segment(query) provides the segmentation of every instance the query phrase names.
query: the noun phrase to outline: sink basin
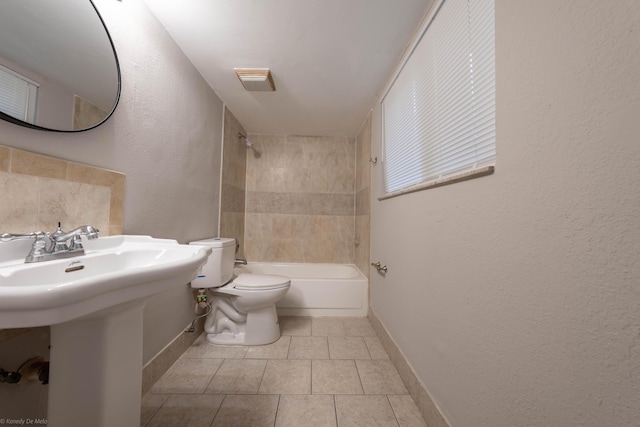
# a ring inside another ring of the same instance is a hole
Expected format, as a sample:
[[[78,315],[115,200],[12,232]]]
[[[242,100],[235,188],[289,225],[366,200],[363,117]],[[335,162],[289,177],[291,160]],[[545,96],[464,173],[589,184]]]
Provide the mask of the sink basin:
[[[91,425],[95,427],[139,426],[142,376],[142,353],[143,309],[148,297],[174,287],[185,286],[194,279],[209,256],[212,249],[195,245],[180,245],[176,240],[158,239],[147,236],[113,236],[83,241],[86,254],[79,257],[25,264],[24,257],[29,252],[30,241],[0,242],[0,329],[51,325],[51,335],[48,416],[46,424],[53,427],[70,427]]]
[[[24,264],[24,257],[28,251],[23,251],[18,255],[16,250],[12,248],[12,259],[0,263],[0,329],[53,325],[81,317],[115,305],[161,292],[173,286],[186,284],[194,278],[208,255],[207,248],[191,245],[181,245],[174,240],[152,238],[148,236],[112,236],[91,240],[83,240],[85,255],[77,257],[29,264]]]

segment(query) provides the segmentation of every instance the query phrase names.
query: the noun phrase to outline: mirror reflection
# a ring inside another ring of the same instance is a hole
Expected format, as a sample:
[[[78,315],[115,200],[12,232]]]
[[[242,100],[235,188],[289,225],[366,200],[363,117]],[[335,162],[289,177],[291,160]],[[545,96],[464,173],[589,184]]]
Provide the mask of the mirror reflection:
[[[0,0],[0,118],[25,126],[38,129],[68,132],[87,130],[100,124],[110,116],[118,102],[120,87],[120,75],[117,58],[110,37],[98,12],[90,0]]]

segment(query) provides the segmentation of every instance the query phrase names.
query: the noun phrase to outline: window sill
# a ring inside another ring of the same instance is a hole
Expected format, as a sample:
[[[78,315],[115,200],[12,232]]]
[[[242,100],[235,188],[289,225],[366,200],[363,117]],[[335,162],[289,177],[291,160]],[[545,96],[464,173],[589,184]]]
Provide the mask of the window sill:
[[[402,189],[378,197],[377,200],[380,201],[406,194],[419,191],[438,187],[472,179],[492,174],[494,173],[495,165],[491,165],[480,168],[455,174]]]

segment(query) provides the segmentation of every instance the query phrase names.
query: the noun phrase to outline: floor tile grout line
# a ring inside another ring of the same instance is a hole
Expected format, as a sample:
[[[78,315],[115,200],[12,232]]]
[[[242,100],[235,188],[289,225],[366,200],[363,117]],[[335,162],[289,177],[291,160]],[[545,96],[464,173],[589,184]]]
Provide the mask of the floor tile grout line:
[[[367,394],[363,385],[361,376],[360,371],[358,368],[358,364],[357,364],[356,360],[354,360],[354,364],[358,375],[358,380],[359,380],[363,395],[367,395]]]
[[[350,330],[352,335],[347,334],[347,328],[348,320],[334,318],[334,324],[341,324],[345,333],[342,335],[332,335],[331,332],[336,332],[336,329],[329,326],[325,328],[328,333],[320,335],[301,335],[311,337],[316,336],[323,337],[323,341],[326,345],[327,351],[329,351],[329,341],[331,336],[342,337],[358,337],[366,349],[367,357],[363,359],[350,358],[342,359],[332,359],[329,353],[329,359],[321,359],[324,360],[351,360],[355,366],[358,377],[359,384],[362,390],[361,394],[348,393],[344,396],[354,396],[358,395],[363,396],[374,396],[376,395],[385,397],[392,410],[395,421],[399,426],[398,411],[399,408],[394,408],[391,404],[390,395],[408,395],[407,391],[400,393],[393,393],[389,394],[387,390],[381,393],[364,393],[363,380],[361,371],[358,367],[358,361],[366,361],[364,360],[374,361],[372,351],[372,345],[376,348],[374,343],[369,344],[365,338],[370,336],[363,328],[359,328],[360,324],[354,321]],[[221,409],[229,394],[215,393],[206,393],[207,389],[210,387],[216,376],[221,370],[226,361],[246,359],[247,353],[246,351],[239,357],[235,357],[238,353],[229,353],[232,357],[214,357],[220,361],[212,375],[208,373],[211,376],[208,382],[202,390],[198,389],[191,392],[184,393],[167,393],[168,397],[160,406],[155,408],[147,417],[144,426],[151,425],[150,423],[158,414],[162,407],[166,405],[168,400],[175,395],[179,395],[190,394],[194,396],[201,395],[223,395],[222,400],[218,406],[210,425],[212,425],[218,415],[219,416]],[[260,395],[259,391],[264,381],[267,365],[271,363],[276,359],[291,360],[295,359],[289,359],[292,353],[292,343],[293,335],[283,334],[282,337],[287,337],[286,352],[283,358],[282,356],[274,358],[270,357],[278,354],[268,354],[260,358],[265,360],[265,365],[259,380],[258,389],[255,393],[241,393],[241,395]],[[314,394],[313,374],[314,370],[314,362],[316,354],[311,346],[304,352],[307,357],[298,360],[308,360],[310,380],[310,389],[309,393],[293,393],[296,394],[311,396],[319,396]],[[282,394],[278,393],[270,393],[267,395],[278,395],[275,414],[273,420],[273,426],[277,424],[279,419],[282,421],[286,411],[280,414],[280,409],[284,410],[285,406],[281,406],[282,402]],[[336,425],[338,425],[337,402],[336,394],[332,394],[333,408],[333,414]],[[196,359],[203,360],[212,358],[197,356],[195,357],[189,357],[189,359]],[[311,320],[311,329],[313,333],[313,323]],[[397,368],[392,370],[398,375]],[[317,326],[314,332],[319,332]],[[360,355],[365,355],[360,350]],[[160,395],[165,393],[156,393]],[[202,352],[202,356],[206,354]],[[197,352],[191,353],[196,354]]]
[[[209,387],[213,381],[216,375],[221,368],[224,363],[225,359],[226,360],[228,359],[224,358],[217,368],[211,377],[211,378],[207,384],[204,388],[201,394],[207,394],[206,391]]]
[[[389,396],[387,393],[386,398],[390,406],[395,418],[397,424],[400,425],[400,420],[399,422],[398,417],[392,403],[391,402],[389,398]]]
[[[223,398],[218,406],[214,415],[209,425],[211,427],[212,427],[214,422],[220,411],[228,395],[224,394],[226,395],[223,395]]]
[[[278,401],[276,407],[276,411],[273,423],[273,427],[275,427],[277,423],[279,410],[280,406],[280,403],[282,396],[280,393],[278,396]]]
[[[255,394],[257,395],[261,394],[259,392],[262,385],[263,380],[266,373],[268,363],[268,359],[265,363],[264,368],[262,372],[262,375]]]

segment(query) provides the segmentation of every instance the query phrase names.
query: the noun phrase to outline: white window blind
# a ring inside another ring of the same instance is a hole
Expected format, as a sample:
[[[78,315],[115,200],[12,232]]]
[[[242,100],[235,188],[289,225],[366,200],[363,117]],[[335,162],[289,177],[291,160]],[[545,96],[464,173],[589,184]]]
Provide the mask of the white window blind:
[[[384,149],[383,165],[386,194],[399,192],[458,175],[471,173],[495,162],[495,33],[493,0],[444,0],[382,101]]]
[[[0,66],[0,111],[10,116],[35,125],[37,100],[38,84],[12,71],[5,67]]]

